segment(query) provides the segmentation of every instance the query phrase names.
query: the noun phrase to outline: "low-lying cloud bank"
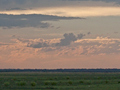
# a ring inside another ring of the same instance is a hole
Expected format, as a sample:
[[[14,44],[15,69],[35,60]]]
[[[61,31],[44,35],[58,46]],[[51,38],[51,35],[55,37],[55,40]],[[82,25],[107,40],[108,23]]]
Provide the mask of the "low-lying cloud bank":
[[[98,37],[94,39],[84,39],[82,38],[86,35],[85,34],[81,34],[75,35],[72,33],[65,33],[63,36],[65,37],[62,39],[47,39],[49,40],[41,39],[15,39],[16,43],[16,44],[20,45],[24,45],[24,48],[30,48],[35,50],[35,49],[39,51],[39,52],[43,51],[41,52],[48,53],[48,52],[55,53],[57,55],[79,55],[77,56],[82,55],[101,55],[112,54],[116,54],[120,53],[120,39],[116,39],[105,37]]]
[[[51,44],[50,42],[43,39],[38,39],[40,40],[36,41],[37,40],[29,42],[27,45],[29,47],[38,48],[47,47],[51,46],[49,47],[53,46],[51,47],[58,46],[67,46],[71,44],[73,42],[78,41],[76,40],[81,39],[86,35],[84,34],[79,34],[76,36],[72,33],[66,33],[62,36],[64,36],[64,38],[59,40],[58,42],[54,43]]]
[[[119,38],[117,39],[105,37],[98,37],[94,39],[84,39],[84,36],[86,35],[82,34],[75,35],[72,33],[66,33],[65,35],[64,33],[64,38],[52,39],[40,39],[42,38],[34,39],[21,39],[23,38],[12,39],[12,41],[13,43],[6,44],[1,42],[0,45],[0,68],[12,67],[13,68],[37,68],[59,68],[61,67],[66,68],[70,67],[70,68],[74,67],[77,68],[82,67],[80,68],[87,67],[91,67],[89,68],[98,67],[115,67],[113,66],[119,67],[119,65],[116,66],[116,64],[118,64],[120,56],[120,40]],[[113,58],[115,62],[113,64]],[[63,64],[64,62],[64,66]]]

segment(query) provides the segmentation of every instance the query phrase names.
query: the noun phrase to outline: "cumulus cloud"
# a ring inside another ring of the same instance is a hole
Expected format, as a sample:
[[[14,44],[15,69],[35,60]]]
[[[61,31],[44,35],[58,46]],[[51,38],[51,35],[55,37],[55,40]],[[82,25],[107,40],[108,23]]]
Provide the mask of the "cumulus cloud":
[[[3,45],[9,45],[9,44],[1,42],[0,41],[0,46]]]
[[[69,44],[73,41],[76,41],[77,40],[76,36],[72,33],[67,34],[66,32],[63,36],[64,36],[64,39],[62,39],[61,38],[60,43],[55,44],[58,46],[62,46],[71,45]]]
[[[48,44],[44,42],[38,42],[36,43],[28,44],[27,47],[40,48],[49,46],[48,45]]]
[[[81,39],[86,35],[84,34],[78,34],[77,38],[80,39]]]
[[[56,45],[57,46],[66,46],[71,44],[71,42],[73,42],[77,40],[77,39],[81,39],[84,38],[82,37],[86,35],[82,34],[78,34],[78,36],[76,36],[72,33],[67,33],[69,34],[66,33],[62,36],[64,36],[64,39],[61,39],[59,44],[58,42]]]
[[[40,53],[41,51],[47,53],[47,52],[56,53],[56,55],[66,55],[68,56],[73,55],[77,56],[82,55],[96,55],[111,54],[115,54],[120,53],[120,39],[114,39],[107,37],[98,37],[95,39],[84,39],[82,38],[86,35],[85,34],[81,34],[75,35],[72,33],[65,33],[63,36],[65,37],[61,39],[39,39],[41,38],[37,39],[18,39],[17,38],[16,43],[19,43],[19,45],[24,45],[24,47],[29,47],[35,49],[40,49]]]
[[[24,45],[28,47],[37,48],[41,48],[50,46],[50,40],[45,40],[40,38],[36,39],[26,39],[16,38],[18,39],[13,41],[16,41],[18,43],[22,43]]]
[[[77,19],[81,19],[83,18],[71,17],[61,17],[48,15],[44,15],[38,14],[40,15],[35,14],[27,15],[12,15],[0,14],[0,27],[37,27],[46,28],[50,27],[50,24],[45,22],[46,21],[51,20],[49,21],[60,20],[64,20]]]
[[[120,39],[115,39],[107,37],[98,37],[94,39],[81,39],[86,35],[82,34],[74,35],[73,33],[69,33],[67,34],[68,33],[64,34],[64,38],[62,39],[39,39],[41,38],[37,39],[18,39],[14,41],[16,41],[16,45],[19,45],[25,48],[25,47],[33,49],[36,49],[38,54],[42,52],[43,54],[43,52],[47,54],[50,53],[54,54],[54,56],[69,56],[74,55],[72,56],[88,55],[103,55],[112,54],[116,54],[120,53]],[[80,36],[82,37],[79,37]]]
[[[34,69],[35,68],[37,63],[39,68],[46,66],[50,63],[52,64],[53,62],[57,63],[61,62],[61,65],[66,59],[66,65],[71,62],[71,64],[76,61],[75,65],[82,63],[80,62],[87,62],[87,66],[88,64],[88,62],[93,64],[93,60],[95,62],[101,62],[103,66],[103,62],[107,61],[106,63],[111,61],[112,63],[114,58],[118,64],[119,60],[120,54],[120,39],[116,39],[105,37],[98,37],[94,39],[75,39],[79,36],[72,34],[66,34],[65,37],[67,38],[70,36],[72,40],[73,43],[69,45],[63,46],[54,46],[53,44],[59,43],[61,42],[60,40],[62,39],[45,39],[47,40],[41,39],[16,39],[12,40],[17,42],[11,43],[10,43],[7,45],[0,45],[0,64],[3,64],[3,66],[0,65],[0,67],[4,67],[9,66],[9,68],[11,63],[11,67],[17,67],[18,69],[18,66],[22,67],[24,64],[26,69],[28,64],[29,66],[31,62],[31,66],[35,65]],[[46,43],[48,46],[42,44]],[[80,64],[82,65],[84,63]],[[78,63],[79,61],[80,63]],[[45,64],[47,63],[47,65]],[[41,66],[42,64],[43,66]]]
[[[97,37],[96,39],[88,39],[75,42],[79,44],[78,45],[84,46],[83,47],[84,52],[81,54],[99,54],[97,55],[102,54],[115,54],[120,53],[120,39],[113,39],[106,37],[105,38],[101,37]]]
[[[86,33],[89,35],[92,33],[90,32]]]
[[[86,35],[84,34],[78,34],[77,36],[72,33],[65,33],[63,36],[65,37],[62,39],[54,39],[50,40],[52,39],[46,40],[41,38],[35,39],[27,39],[17,38],[16,42],[18,43],[22,43],[28,47],[37,48],[52,47],[61,46],[65,46],[69,45],[73,42],[78,41],[76,40],[81,39]]]

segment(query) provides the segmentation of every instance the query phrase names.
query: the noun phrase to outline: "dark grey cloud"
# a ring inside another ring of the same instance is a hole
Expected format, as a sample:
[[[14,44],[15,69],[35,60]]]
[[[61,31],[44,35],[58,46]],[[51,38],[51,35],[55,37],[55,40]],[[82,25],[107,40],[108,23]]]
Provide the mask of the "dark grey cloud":
[[[94,1],[98,1],[109,2],[113,2],[120,3],[120,0],[91,0]]]
[[[64,17],[54,16],[48,15],[44,15],[38,14],[40,15],[35,14],[25,15],[14,15],[0,14],[0,27],[10,27],[8,28],[15,27],[36,27],[47,28],[51,25],[48,23],[42,22],[45,21],[49,21],[64,20],[77,19],[81,19],[83,18],[75,17]]]
[[[25,10],[27,9],[23,9],[21,8],[18,7],[14,8],[6,9],[7,11],[14,10]]]
[[[79,34],[76,36],[72,33],[67,33],[69,34],[66,33],[62,36],[64,36],[64,39],[61,39],[59,44],[58,42],[56,45],[57,46],[66,46],[71,44],[71,42],[73,42],[79,39],[81,39],[86,35],[84,34]]]
[[[38,7],[48,7],[61,6],[62,4],[65,5],[65,3],[61,2],[63,3],[59,3],[62,1],[58,0],[0,0],[0,10],[6,10],[6,9],[19,7],[20,8],[26,9]]]
[[[0,4],[6,4],[6,5],[11,3],[20,4],[24,4],[28,1],[34,2],[32,1],[34,0],[0,0]],[[36,1],[37,1],[38,0],[36,0]]]
[[[50,46],[46,43],[44,42],[39,42],[32,44],[28,44],[27,47],[40,48]]]
[[[71,45],[69,44],[73,41],[76,41],[77,39],[77,37],[72,33],[66,34],[68,33],[64,34],[64,39],[61,39],[59,44],[58,42],[59,47],[60,46],[62,46]]]
[[[89,35],[92,33],[90,32],[86,33]]]
[[[78,34],[77,38],[80,39],[81,39],[86,35],[84,34],[80,34],[82,33]]]
[[[8,4],[13,3],[22,5],[20,4],[26,4],[28,2],[37,3],[41,2],[45,2],[58,1],[97,1],[110,2],[120,2],[120,0],[50,0],[52,1],[46,0],[33,0],[35,1],[31,0],[0,0],[0,3],[3,4]]]
[[[120,0],[63,0],[66,1],[98,1],[109,2],[113,2],[120,3]]]
[[[28,39],[23,39],[17,38],[18,41],[22,43],[24,43],[28,46],[27,47],[37,48],[50,47],[64,46],[68,46],[69,45],[73,42],[79,40],[77,39],[82,39],[85,35],[86,34],[81,34],[75,35],[72,33],[65,33],[63,36],[65,37],[63,39],[59,39],[61,40],[57,42],[52,41],[52,42],[48,40],[42,39],[38,38],[40,39],[30,39],[32,40]]]
[[[107,3],[112,2],[114,2],[118,4],[120,4],[120,0],[0,0],[0,10],[7,10],[11,9],[15,10],[15,7],[17,9],[17,8],[28,9],[32,8],[31,9],[38,7],[37,8],[39,7],[41,8],[48,7],[55,7],[70,6],[74,6],[79,5],[78,3],[73,3],[73,2],[80,1],[98,1],[109,2]],[[72,3],[70,2],[68,1],[73,1]],[[81,3],[80,6],[81,5],[82,5]],[[19,9],[17,10],[21,10]]]

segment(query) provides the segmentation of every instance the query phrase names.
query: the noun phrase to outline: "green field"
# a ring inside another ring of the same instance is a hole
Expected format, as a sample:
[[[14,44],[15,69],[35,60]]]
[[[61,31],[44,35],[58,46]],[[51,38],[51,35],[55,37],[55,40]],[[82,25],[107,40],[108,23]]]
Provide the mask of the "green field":
[[[15,73],[10,72],[8,73],[0,73],[0,90],[120,90],[120,74],[118,73],[45,73],[35,72],[37,73],[31,72],[32,73],[28,72],[20,73],[21,72]]]

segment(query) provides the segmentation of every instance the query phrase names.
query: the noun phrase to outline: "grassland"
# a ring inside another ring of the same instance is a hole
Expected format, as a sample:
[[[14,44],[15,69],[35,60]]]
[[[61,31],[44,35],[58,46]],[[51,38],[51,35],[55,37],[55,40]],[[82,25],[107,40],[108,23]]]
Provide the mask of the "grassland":
[[[35,72],[31,72],[17,73],[8,72],[4,73],[0,73],[0,90],[120,90],[120,74],[118,73],[42,73],[38,72],[34,73]]]

